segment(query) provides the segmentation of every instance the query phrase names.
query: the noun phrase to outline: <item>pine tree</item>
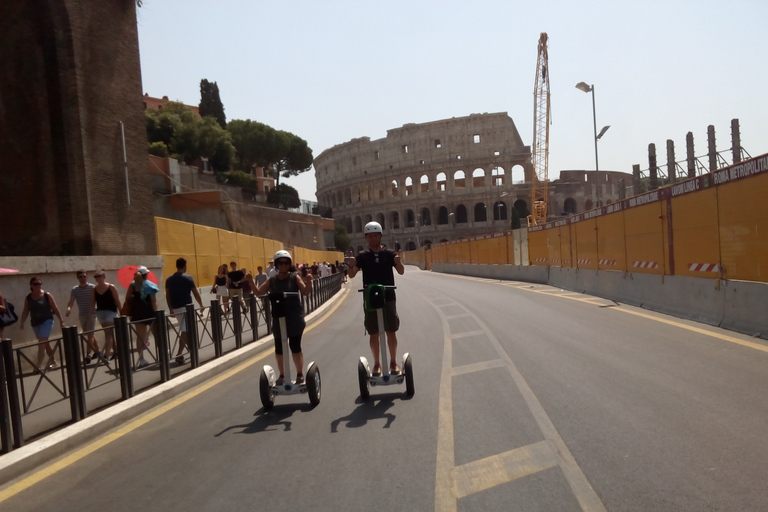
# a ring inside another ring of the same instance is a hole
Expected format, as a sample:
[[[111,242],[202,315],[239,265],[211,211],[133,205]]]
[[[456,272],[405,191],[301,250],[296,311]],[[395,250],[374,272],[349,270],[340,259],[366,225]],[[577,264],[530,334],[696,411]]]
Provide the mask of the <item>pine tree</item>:
[[[200,83],[201,97],[201,101],[199,105],[199,112],[202,117],[209,116],[214,117],[220,126],[226,129],[226,118],[223,105],[220,98],[219,89],[216,82],[210,82],[206,79],[202,79]]]

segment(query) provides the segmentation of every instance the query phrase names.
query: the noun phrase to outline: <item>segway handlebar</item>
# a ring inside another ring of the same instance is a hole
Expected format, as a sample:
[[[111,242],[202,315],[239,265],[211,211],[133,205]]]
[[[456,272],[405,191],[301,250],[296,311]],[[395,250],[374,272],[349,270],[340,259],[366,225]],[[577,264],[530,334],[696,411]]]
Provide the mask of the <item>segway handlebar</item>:
[[[393,285],[378,285],[376,286],[381,286],[387,289],[396,289],[397,287]],[[366,290],[366,288],[362,288],[364,289],[359,289],[358,292],[365,292]]]

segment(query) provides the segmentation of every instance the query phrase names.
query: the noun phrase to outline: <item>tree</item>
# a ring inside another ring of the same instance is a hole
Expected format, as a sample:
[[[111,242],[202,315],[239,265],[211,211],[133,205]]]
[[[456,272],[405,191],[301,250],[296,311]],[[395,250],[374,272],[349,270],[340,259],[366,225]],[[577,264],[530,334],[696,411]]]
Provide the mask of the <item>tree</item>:
[[[305,140],[289,132],[278,132],[287,140],[288,144],[287,150],[274,163],[274,174],[277,185],[281,176],[287,178],[308,171],[311,167],[313,160],[312,151]]]
[[[167,102],[162,110],[147,109],[145,115],[148,141],[151,147],[157,143],[163,143],[172,157],[186,163],[190,163],[200,156],[208,158],[213,168],[218,171],[228,171],[235,156],[235,150],[228,132],[220,127],[214,118],[209,117],[200,119],[185,105],[175,102]]]
[[[221,128],[227,128],[226,118],[223,105],[220,98],[219,89],[216,82],[211,83],[206,79],[202,79],[200,83],[201,99],[199,106],[199,112],[202,118],[209,116],[215,118]]]
[[[334,229],[334,242],[335,246],[338,251],[346,253],[350,246],[351,240],[344,225],[340,223],[336,223]]]
[[[278,185],[268,192],[267,197],[267,202],[278,207],[280,209],[297,208],[301,206],[301,201],[297,190],[289,185],[283,184]]]

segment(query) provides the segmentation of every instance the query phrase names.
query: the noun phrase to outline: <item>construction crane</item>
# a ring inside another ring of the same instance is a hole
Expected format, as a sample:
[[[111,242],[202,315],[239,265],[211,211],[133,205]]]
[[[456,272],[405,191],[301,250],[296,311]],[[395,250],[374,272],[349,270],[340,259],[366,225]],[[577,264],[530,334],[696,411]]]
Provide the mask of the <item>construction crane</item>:
[[[541,33],[538,45],[538,55],[534,93],[534,132],[532,154],[532,166],[533,170],[531,184],[531,213],[528,217],[528,225],[540,225],[546,223],[547,215],[548,187],[548,164],[550,109],[550,93],[548,67],[547,33]]]

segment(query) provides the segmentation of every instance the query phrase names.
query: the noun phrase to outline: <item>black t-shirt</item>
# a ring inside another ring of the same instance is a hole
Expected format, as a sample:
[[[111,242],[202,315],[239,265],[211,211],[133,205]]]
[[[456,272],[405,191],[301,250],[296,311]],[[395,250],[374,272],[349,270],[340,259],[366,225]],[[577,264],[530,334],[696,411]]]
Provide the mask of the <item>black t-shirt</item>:
[[[172,308],[182,308],[189,304],[192,304],[192,291],[195,287],[194,279],[189,274],[178,272],[168,277],[165,284],[168,292]]]
[[[229,287],[232,289],[238,289],[242,287],[240,284],[235,284],[236,282],[241,281],[245,278],[245,274],[240,270],[236,270],[234,271],[228,272],[227,276],[228,276],[231,282]]]
[[[356,265],[363,273],[363,282],[364,286],[371,284],[391,285],[394,286],[394,272],[396,252],[384,247],[377,254],[368,249],[359,253],[356,258]],[[395,289],[386,289],[386,300],[391,301],[396,299]]]

